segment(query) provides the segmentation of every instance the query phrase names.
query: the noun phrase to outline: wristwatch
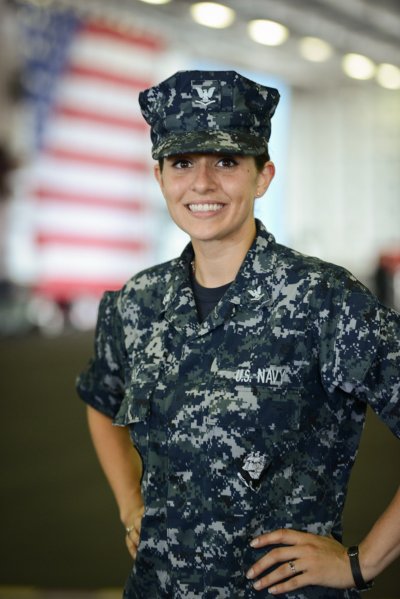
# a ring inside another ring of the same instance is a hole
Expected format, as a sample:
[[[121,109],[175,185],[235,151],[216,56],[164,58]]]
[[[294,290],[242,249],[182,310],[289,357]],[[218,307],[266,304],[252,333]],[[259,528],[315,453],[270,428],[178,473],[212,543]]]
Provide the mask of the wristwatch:
[[[370,590],[374,584],[374,580],[367,582],[364,579],[361,572],[359,560],[359,550],[358,546],[352,546],[348,548],[347,553],[349,557],[351,569],[355,584],[357,590],[362,591]]]

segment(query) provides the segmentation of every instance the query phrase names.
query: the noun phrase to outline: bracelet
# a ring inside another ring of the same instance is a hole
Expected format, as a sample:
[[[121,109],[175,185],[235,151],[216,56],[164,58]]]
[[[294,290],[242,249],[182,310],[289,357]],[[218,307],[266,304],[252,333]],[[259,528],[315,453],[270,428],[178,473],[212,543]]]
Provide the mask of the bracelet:
[[[363,591],[371,589],[373,585],[374,581],[373,579],[368,582],[365,581],[362,575],[359,560],[359,550],[358,546],[352,546],[348,548],[347,553],[349,557],[352,575],[356,586],[357,590]]]

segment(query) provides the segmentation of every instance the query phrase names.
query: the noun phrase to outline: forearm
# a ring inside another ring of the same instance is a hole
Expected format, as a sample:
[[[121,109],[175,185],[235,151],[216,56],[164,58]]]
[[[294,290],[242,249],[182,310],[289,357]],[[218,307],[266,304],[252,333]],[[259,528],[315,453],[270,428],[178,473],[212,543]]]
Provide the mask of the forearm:
[[[400,487],[388,507],[379,518],[365,538],[359,545],[361,571],[365,580],[369,580],[375,577],[400,555]]]
[[[87,412],[89,428],[94,446],[101,466],[109,483],[117,503],[121,520],[127,527],[131,522],[133,513],[141,509],[143,504],[141,495],[140,482],[142,471],[142,465],[140,457],[132,445],[127,428],[113,426],[111,419],[88,405]]]
[[[256,536],[251,542],[251,546],[259,548],[270,546],[270,551],[253,564],[246,574],[250,580],[254,580],[266,571],[270,571],[254,582],[254,588],[258,590],[268,588],[270,594],[279,594],[312,585],[341,589],[346,589],[354,586],[353,576],[346,548],[331,536],[321,536],[291,529],[279,529]],[[370,581],[386,568],[400,553],[400,488],[388,507],[359,546],[359,559],[363,581]]]

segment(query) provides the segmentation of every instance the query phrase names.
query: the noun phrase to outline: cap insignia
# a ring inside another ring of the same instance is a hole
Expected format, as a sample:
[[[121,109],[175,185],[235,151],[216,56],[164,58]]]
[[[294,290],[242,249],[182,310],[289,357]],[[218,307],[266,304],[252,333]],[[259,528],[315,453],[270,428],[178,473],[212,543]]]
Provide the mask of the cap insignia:
[[[220,82],[216,80],[213,81],[210,80],[206,81],[191,81],[193,91],[192,100],[192,106],[204,109],[208,108],[210,105],[219,101],[221,97],[219,85],[220,85]]]

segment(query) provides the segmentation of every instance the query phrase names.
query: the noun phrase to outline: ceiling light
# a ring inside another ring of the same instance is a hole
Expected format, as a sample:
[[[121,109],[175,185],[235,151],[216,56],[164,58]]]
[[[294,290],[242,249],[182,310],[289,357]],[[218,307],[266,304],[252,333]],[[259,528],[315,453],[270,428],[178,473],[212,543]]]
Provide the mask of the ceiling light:
[[[198,23],[205,26],[220,29],[225,28],[231,25],[235,18],[235,11],[221,4],[210,2],[197,2],[199,3],[192,4],[190,8],[192,18]]]
[[[313,37],[305,37],[300,40],[299,45],[300,52],[303,57],[308,60],[314,62],[323,62],[329,59],[333,53],[333,49],[331,45],[325,41],[319,38]]]
[[[140,0],[143,2],[156,5],[166,4],[170,2],[172,0]]]
[[[276,46],[282,44],[288,37],[289,33],[288,29],[279,23],[268,20],[254,20],[249,22],[248,27],[248,31],[251,38],[258,43],[271,46]]]
[[[38,7],[41,8],[48,8],[53,2],[53,0],[28,0],[28,3]]]
[[[379,65],[377,69],[376,78],[379,84],[383,87],[387,89],[395,90],[400,89],[400,70],[397,66],[390,64],[384,63]]]
[[[349,77],[360,80],[365,80],[370,79],[374,76],[376,68],[374,63],[370,59],[365,56],[358,54],[351,53],[347,54],[343,57],[342,66],[344,71]]]

